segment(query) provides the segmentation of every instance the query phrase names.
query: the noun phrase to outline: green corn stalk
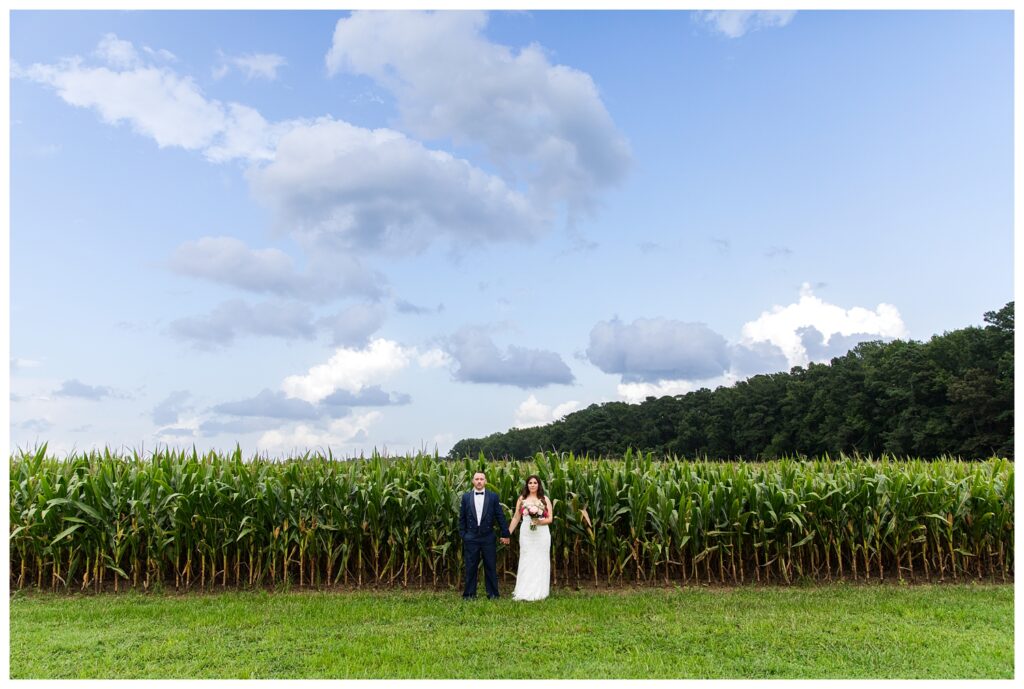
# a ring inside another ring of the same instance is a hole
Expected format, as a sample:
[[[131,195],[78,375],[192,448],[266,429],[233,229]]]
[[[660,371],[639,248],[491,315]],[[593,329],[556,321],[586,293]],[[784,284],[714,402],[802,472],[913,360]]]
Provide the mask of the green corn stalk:
[[[144,456],[103,451],[57,459],[42,447],[12,455],[10,462],[10,579],[12,588],[86,589],[301,586],[460,586],[462,549],[456,531],[460,494],[469,487],[472,472],[483,467],[507,514],[529,473],[539,474],[555,507],[552,535],[553,581],[561,586],[621,582],[792,582],[799,578],[1009,578],[1013,576],[1013,462],[1000,458],[968,463],[951,458],[929,461],[846,457],[817,459],[787,458],[758,464],[663,458],[630,450],[620,460],[543,452],[526,462],[489,462],[479,457],[448,461],[429,455],[338,460],[327,451],[278,460],[240,455],[163,450]],[[498,549],[500,571],[515,571],[516,544]]]

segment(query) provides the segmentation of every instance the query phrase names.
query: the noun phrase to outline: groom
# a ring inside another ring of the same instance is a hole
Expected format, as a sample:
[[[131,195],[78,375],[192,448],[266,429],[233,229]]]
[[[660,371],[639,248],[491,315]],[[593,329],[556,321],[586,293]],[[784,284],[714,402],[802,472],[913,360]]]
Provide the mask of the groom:
[[[501,532],[501,542],[506,545],[511,541],[505,516],[499,502],[499,497],[496,493],[485,490],[486,477],[483,471],[477,471],[472,478],[473,489],[462,496],[459,519],[459,528],[464,544],[464,559],[466,568],[463,598],[468,600],[476,597],[478,566],[482,555],[484,564],[486,592],[489,599],[495,599],[499,597],[496,563],[496,546],[493,528],[496,519]]]

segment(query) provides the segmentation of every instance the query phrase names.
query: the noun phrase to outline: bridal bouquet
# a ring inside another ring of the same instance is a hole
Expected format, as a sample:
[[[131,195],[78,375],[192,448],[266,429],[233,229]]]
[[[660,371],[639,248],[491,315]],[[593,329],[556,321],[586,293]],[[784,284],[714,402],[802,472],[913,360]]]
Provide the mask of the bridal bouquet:
[[[530,530],[536,530],[537,527],[536,520],[543,518],[547,515],[543,507],[535,505],[528,505],[523,508],[522,512],[524,516],[530,516],[531,520],[530,526]]]

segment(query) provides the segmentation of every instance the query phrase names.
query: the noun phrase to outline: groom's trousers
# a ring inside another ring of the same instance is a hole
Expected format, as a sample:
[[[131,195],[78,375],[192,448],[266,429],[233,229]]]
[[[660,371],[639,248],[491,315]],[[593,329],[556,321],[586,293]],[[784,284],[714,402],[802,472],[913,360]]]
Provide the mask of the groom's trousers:
[[[496,567],[496,539],[493,532],[478,535],[471,531],[464,540],[465,582],[463,598],[475,598],[477,593],[478,568],[481,558],[483,559],[485,578],[485,587],[488,598],[495,598],[499,597],[497,572]]]

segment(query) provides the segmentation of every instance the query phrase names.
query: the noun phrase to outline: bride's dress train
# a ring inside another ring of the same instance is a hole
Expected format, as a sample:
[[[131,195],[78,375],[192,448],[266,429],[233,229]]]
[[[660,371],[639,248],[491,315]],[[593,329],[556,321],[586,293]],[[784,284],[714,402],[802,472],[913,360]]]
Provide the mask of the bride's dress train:
[[[538,525],[535,531],[530,529],[531,517],[526,515],[520,528],[519,540],[520,550],[516,584],[512,596],[513,600],[540,600],[548,597],[550,585],[550,549],[551,539],[548,525]]]

